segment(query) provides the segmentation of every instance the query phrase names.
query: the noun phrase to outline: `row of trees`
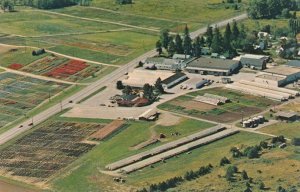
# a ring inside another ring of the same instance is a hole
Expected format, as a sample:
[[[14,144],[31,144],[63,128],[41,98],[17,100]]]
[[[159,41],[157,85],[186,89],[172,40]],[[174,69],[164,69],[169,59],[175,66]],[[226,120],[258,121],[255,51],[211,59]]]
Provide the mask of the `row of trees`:
[[[251,0],[249,4],[248,13],[249,17],[253,19],[266,19],[275,18],[281,15],[285,16],[290,11],[294,11],[298,9],[298,6],[299,2],[295,0]]]
[[[200,177],[208,174],[211,173],[213,167],[210,163],[209,165],[200,167],[197,171],[187,171],[183,177],[175,177],[159,183],[157,184],[151,184],[148,191],[146,188],[141,189],[136,192],[149,192],[166,191],[171,188],[173,188],[177,186],[181,183],[185,181],[190,181]]]
[[[22,5],[29,6],[41,9],[51,9],[60,8],[68,6],[77,5],[88,6],[92,0],[0,0],[2,7],[2,9],[6,10],[13,11],[15,5]]]
[[[204,40],[199,37],[198,37],[193,41],[190,35],[189,29],[188,26],[185,26],[184,32],[182,36],[181,37],[178,33],[175,37],[170,35],[170,31],[167,29],[162,30],[160,35],[160,39],[156,43],[156,48],[157,52],[161,55],[163,53],[163,49],[167,51],[169,56],[171,56],[176,53],[179,54],[183,54],[192,55],[198,58],[201,54],[201,41],[203,41]]]

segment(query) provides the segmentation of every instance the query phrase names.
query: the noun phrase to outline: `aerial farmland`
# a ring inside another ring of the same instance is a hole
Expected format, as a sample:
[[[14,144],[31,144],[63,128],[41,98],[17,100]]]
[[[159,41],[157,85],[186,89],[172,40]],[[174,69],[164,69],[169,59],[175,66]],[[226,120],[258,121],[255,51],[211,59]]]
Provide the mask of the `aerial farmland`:
[[[220,191],[247,192],[262,191],[295,192],[300,190],[299,176],[300,162],[300,52],[298,36],[300,32],[299,17],[300,4],[297,0],[228,0],[178,0],[174,1],[160,0],[48,0],[24,1],[1,0],[0,20],[0,191],[11,192],[109,192]]]

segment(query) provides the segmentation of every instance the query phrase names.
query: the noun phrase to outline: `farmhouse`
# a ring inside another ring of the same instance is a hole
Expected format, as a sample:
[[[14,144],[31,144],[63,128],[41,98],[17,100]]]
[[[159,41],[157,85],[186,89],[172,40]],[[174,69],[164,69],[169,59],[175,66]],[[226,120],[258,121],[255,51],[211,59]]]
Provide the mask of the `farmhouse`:
[[[240,65],[238,61],[228,60],[219,59],[207,58],[199,58],[195,60],[194,60],[187,65],[186,70],[191,73],[201,74],[206,75],[215,75],[226,76],[231,75],[234,71],[238,70],[238,69]]]
[[[149,70],[139,69],[135,69],[133,72],[129,73],[126,79],[122,81],[124,85],[126,85],[137,88],[141,88],[146,84],[154,85],[158,78],[160,78],[164,87],[164,88],[168,88],[182,81],[188,77],[183,73],[176,73],[168,71],[164,71],[156,70],[155,71]]]
[[[265,80],[261,78],[263,80],[260,82],[265,83],[272,83],[276,84],[277,81],[278,86],[282,86],[287,84],[292,83],[300,79],[300,68],[291,67],[286,65],[282,65],[280,66],[275,67],[265,70],[264,73],[268,75],[262,76],[263,77],[267,78]],[[259,79],[255,79],[258,83],[259,81]]]
[[[240,61],[243,66],[255,69],[262,70],[266,69],[266,65],[269,59],[270,58],[268,56],[260,55],[258,55],[246,54],[242,56],[241,57]]]
[[[299,117],[297,113],[293,112],[279,111],[281,112],[277,112],[275,115],[275,118],[278,120],[290,122],[296,121]]]

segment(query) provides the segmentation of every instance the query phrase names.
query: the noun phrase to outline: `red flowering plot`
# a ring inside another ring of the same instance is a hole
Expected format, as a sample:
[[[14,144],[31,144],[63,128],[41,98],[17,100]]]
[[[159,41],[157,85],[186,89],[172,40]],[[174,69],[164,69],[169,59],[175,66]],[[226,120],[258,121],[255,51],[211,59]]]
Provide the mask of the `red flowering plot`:
[[[18,70],[20,69],[24,66],[22,64],[15,63],[10,65],[7,67],[11,69]]]

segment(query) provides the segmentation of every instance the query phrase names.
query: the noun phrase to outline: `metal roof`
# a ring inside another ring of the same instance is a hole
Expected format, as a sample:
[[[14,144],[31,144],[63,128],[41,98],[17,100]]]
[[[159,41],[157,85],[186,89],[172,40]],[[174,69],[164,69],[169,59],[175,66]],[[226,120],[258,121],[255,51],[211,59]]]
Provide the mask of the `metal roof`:
[[[206,58],[202,57],[204,58],[199,58],[191,62],[187,65],[187,68],[202,68],[213,69],[228,70],[234,65],[235,65],[239,63],[238,61],[230,60],[218,59],[210,58]]]

